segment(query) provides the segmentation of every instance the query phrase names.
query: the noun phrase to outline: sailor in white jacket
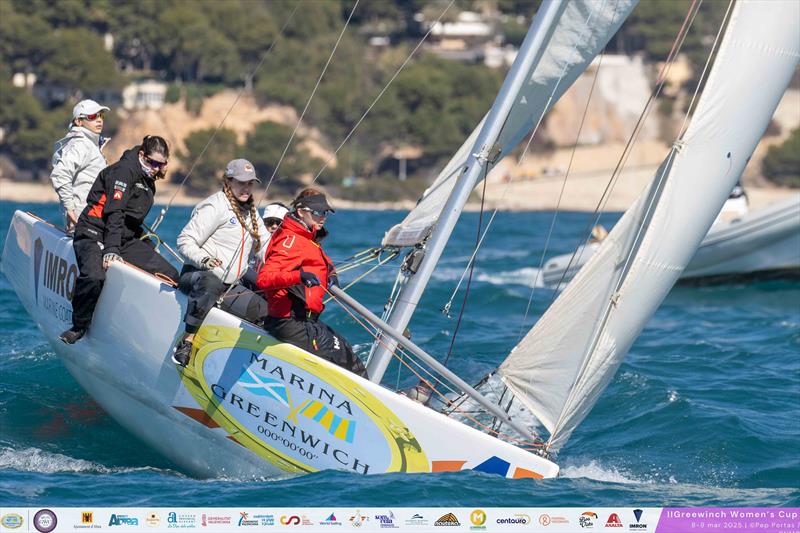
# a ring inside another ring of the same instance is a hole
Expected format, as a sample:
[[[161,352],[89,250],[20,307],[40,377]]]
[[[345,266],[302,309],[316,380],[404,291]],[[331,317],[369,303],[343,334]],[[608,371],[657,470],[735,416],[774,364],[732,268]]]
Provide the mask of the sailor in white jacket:
[[[74,106],[69,132],[65,137],[56,142],[52,159],[53,169],[50,176],[53,186],[58,194],[67,232],[71,234],[78,218],[86,205],[88,194],[100,171],[107,167],[107,162],[101,150],[109,139],[101,136],[104,123],[104,114],[110,109],[92,100],[83,100]]]
[[[226,168],[223,183],[223,189],[200,202],[193,211],[190,220],[183,229],[177,239],[178,250],[186,260],[180,278],[178,288],[189,296],[187,311],[184,319],[186,325],[184,339],[176,346],[172,361],[185,367],[190,358],[193,338],[207,314],[225,290],[240,279],[247,270],[251,257],[256,256],[263,259],[271,234],[267,230],[255,207],[252,191],[254,183],[260,183],[250,162],[244,159],[237,159],[229,162]]]

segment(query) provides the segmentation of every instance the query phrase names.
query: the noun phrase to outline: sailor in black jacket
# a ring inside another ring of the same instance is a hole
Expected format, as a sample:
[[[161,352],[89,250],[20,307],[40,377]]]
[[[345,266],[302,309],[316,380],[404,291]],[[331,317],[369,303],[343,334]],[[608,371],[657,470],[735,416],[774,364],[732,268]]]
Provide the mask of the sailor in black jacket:
[[[93,313],[105,280],[105,271],[113,260],[123,260],[153,274],[161,274],[177,283],[179,272],[154,250],[149,241],[139,240],[144,233],[142,224],[154,201],[155,181],[164,176],[170,150],[163,138],[155,136],[146,136],[141,145],[126,151],[118,162],[100,172],[89,193],[86,207],[79,217],[75,230],[73,245],[80,273],[76,283],[72,304],[73,308],[73,327],[61,334],[60,338],[64,343],[72,344],[84,336],[92,320]]]

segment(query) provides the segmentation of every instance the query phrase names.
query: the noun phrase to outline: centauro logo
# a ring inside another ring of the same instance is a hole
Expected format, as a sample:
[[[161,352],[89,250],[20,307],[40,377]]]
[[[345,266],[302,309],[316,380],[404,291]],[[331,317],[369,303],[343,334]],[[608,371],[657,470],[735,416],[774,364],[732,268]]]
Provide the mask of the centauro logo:
[[[266,335],[223,326],[205,325],[198,333],[194,342],[197,352],[183,375],[183,384],[213,420],[230,433],[232,438],[282,469],[291,472],[311,472],[326,468],[346,469],[361,473],[382,472],[427,472],[431,468],[419,443],[402,421],[378,399],[342,371],[331,368],[315,357],[291,345],[279,343]]]

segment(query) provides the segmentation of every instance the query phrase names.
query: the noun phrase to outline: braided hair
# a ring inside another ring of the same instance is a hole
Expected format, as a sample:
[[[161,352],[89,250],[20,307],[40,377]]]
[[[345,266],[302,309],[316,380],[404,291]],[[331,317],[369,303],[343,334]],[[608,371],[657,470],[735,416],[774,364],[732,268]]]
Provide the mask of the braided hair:
[[[242,210],[240,207],[241,203],[236,199],[226,178],[223,184],[223,191],[227,198],[239,222],[250,234],[254,242],[254,249],[257,250],[261,247],[260,236],[258,230],[258,214],[252,194],[244,205],[249,207],[251,224],[250,227],[246,224]]]

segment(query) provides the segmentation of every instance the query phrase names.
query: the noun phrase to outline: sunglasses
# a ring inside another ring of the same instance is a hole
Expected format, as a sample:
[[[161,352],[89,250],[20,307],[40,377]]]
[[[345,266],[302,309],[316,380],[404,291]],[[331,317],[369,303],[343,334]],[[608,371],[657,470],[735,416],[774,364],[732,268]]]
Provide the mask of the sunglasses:
[[[101,112],[90,114],[84,115],[80,117],[82,120],[86,120],[93,121],[99,118],[104,118],[105,116],[105,111],[101,111]]]
[[[277,218],[268,218],[264,220],[265,225],[268,227],[275,226],[279,226],[282,224],[282,220]]]
[[[151,167],[155,169],[159,169],[163,168],[167,165],[167,161],[162,162],[154,160],[147,156],[144,156],[144,159],[147,164]]]
[[[323,211],[319,211],[306,207],[302,208],[302,209],[310,213],[313,217],[317,218],[321,218],[329,216],[332,212],[328,210]]]

